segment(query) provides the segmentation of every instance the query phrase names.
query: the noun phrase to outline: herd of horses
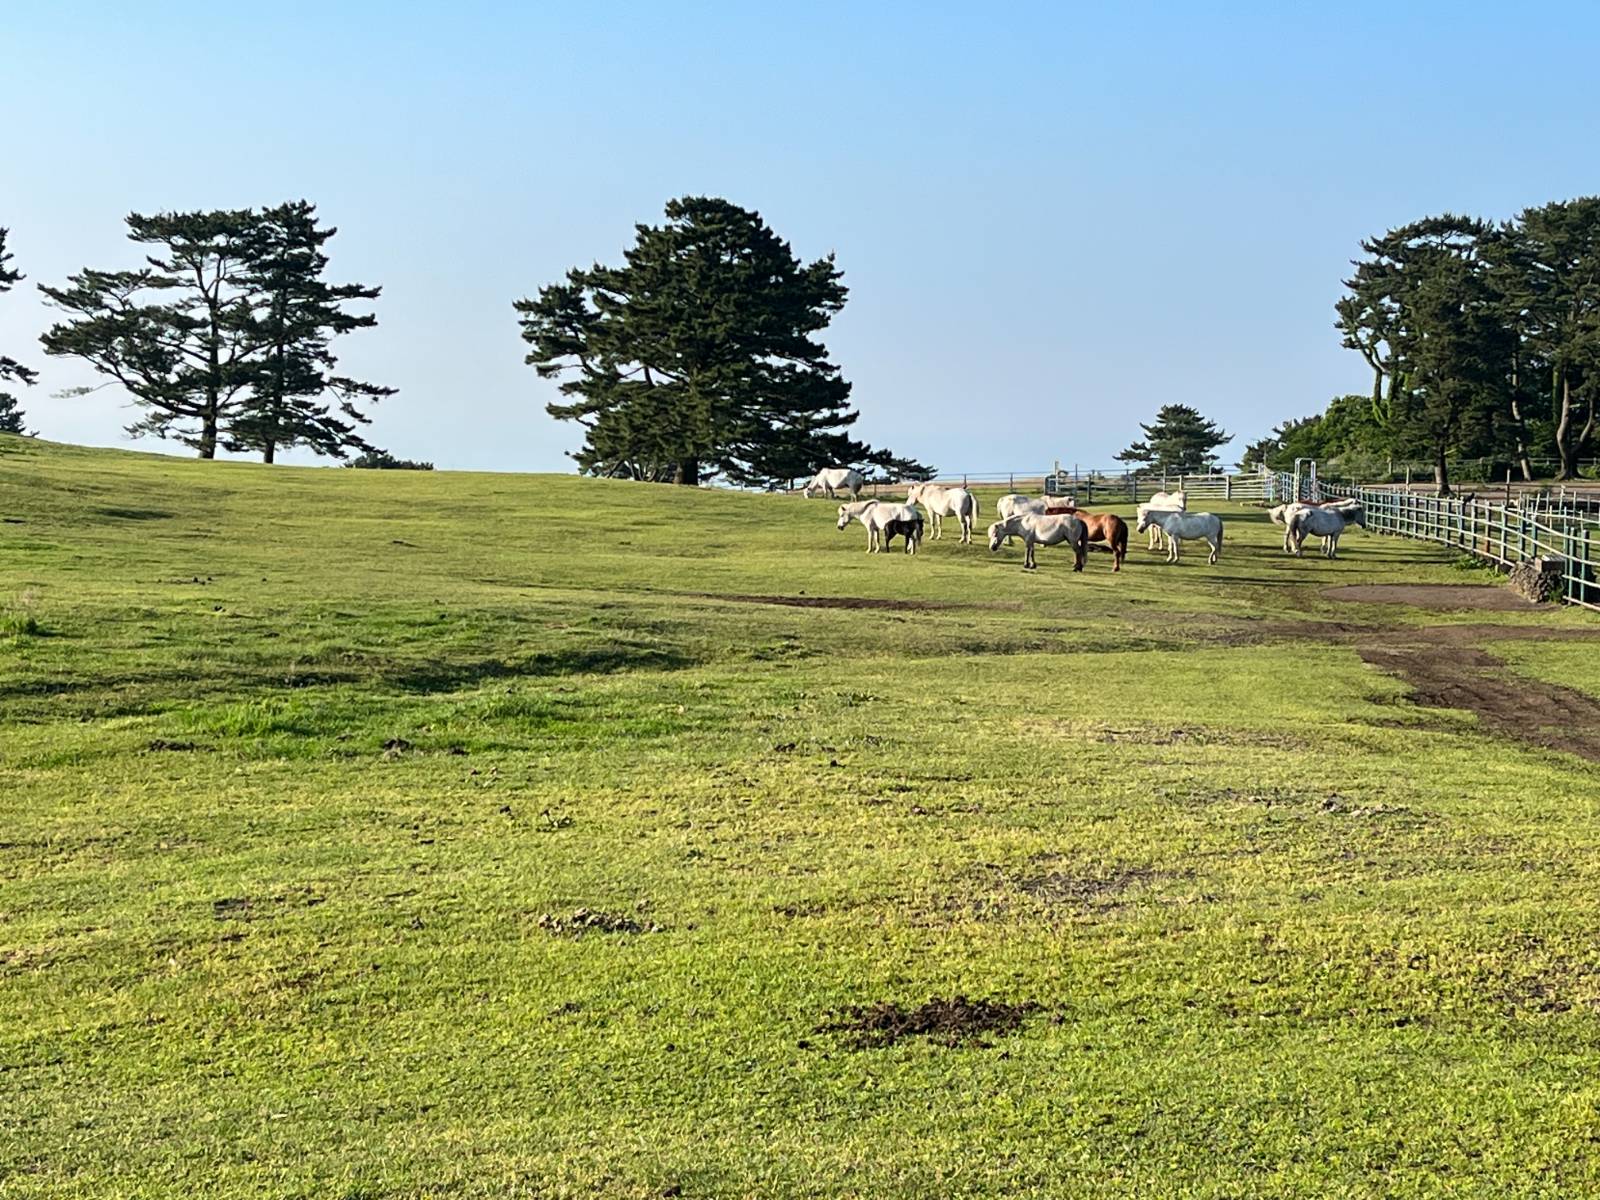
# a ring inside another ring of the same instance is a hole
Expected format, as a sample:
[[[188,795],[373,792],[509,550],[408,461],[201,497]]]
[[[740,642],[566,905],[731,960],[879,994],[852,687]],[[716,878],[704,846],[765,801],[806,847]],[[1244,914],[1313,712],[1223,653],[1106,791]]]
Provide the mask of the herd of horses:
[[[959,521],[961,542],[969,545],[979,510],[978,498],[967,488],[928,483],[911,484],[905,502],[858,498],[866,483],[860,472],[847,468],[823,469],[802,490],[807,499],[820,492],[831,499],[850,498],[839,505],[837,528],[842,531],[858,521],[866,528],[868,553],[886,551],[897,536],[903,540],[905,553],[916,554],[930,520],[934,539],[942,538],[945,517]],[[1012,492],[996,501],[998,519],[987,528],[991,552],[1019,538],[1024,544],[1024,570],[1037,569],[1036,547],[1066,545],[1074,555],[1074,571],[1083,571],[1090,547],[1110,552],[1114,571],[1120,571],[1127,554],[1128,523],[1116,514],[1084,511],[1076,506],[1074,497],[1031,497]],[[1168,563],[1179,563],[1183,541],[1205,541],[1209,548],[1208,563],[1218,563],[1223,541],[1223,519],[1209,512],[1189,513],[1185,491],[1157,492],[1137,508],[1136,531],[1148,534],[1148,549],[1165,550]],[[1365,511],[1358,500],[1339,499],[1317,503],[1285,503],[1269,509],[1270,520],[1284,527],[1284,552],[1302,557],[1306,537],[1320,537],[1325,557],[1336,558],[1339,538],[1351,524],[1366,528]]]

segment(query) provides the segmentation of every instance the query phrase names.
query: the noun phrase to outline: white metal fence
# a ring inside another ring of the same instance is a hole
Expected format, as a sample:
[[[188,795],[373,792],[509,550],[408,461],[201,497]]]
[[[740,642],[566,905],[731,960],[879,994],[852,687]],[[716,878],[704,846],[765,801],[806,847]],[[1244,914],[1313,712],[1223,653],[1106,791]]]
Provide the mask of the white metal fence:
[[[1428,541],[1453,547],[1506,568],[1537,557],[1557,563],[1561,571],[1561,597],[1567,602],[1600,610],[1600,512],[1587,500],[1508,505],[1480,499],[1427,496],[1400,489],[1318,484],[1309,499],[1347,495],[1363,501],[1369,531]]]

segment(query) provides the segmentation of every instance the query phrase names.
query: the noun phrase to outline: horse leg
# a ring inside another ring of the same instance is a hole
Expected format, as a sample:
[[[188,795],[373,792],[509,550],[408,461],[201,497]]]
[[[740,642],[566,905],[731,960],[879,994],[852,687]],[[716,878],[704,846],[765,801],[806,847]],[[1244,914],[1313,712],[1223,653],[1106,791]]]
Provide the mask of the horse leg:
[[[1216,541],[1207,540],[1211,548],[1208,562],[1213,566],[1218,562],[1220,550],[1220,543]]]

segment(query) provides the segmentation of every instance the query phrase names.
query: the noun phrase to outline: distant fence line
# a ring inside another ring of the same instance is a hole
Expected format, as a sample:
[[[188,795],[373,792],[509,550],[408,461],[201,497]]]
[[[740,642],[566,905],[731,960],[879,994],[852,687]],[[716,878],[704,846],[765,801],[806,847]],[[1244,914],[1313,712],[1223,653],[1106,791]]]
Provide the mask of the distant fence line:
[[[1035,472],[952,472],[939,474],[934,481],[945,486],[997,488],[1028,494],[1074,496],[1081,504],[1122,502],[1138,503],[1157,491],[1183,490],[1198,499],[1275,501],[1279,485],[1274,475],[1264,472],[1169,473],[1141,471],[1078,468]],[[903,492],[909,485],[906,481],[868,480],[867,494],[876,496],[886,492]]]
[[[1427,541],[1456,548],[1506,568],[1538,557],[1560,565],[1562,600],[1600,611],[1600,504],[1585,497],[1536,497],[1527,502],[1499,503],[1475,497],[1437,497],[1397,488],[1328,484],[1317,481],[1307,499],[1320,500],[1327,496],[1353,497],[1363,502],[1369,531]]]

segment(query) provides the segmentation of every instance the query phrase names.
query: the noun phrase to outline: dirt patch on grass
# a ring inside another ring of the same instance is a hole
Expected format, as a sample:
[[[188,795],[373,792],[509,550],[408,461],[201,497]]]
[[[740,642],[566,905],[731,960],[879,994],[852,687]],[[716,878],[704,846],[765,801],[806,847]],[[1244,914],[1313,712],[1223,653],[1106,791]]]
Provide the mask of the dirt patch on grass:
[[[581,937],[588,933],[627,934],[658,933],[664,928],[656,922],[639,920],[627,915],[580,908],[565,918],[549,913],[541,914],[535,923],[538,927],[558,936]]]
[[[881,1001],[868,1005],[853,1005],[839,1011],[834,1019],[818,1026],[815,1032],[839,1034],[850,1048],[859,1050],[884,1048],[917,1036],[947,1047],[972,1046],[987,1047],[989,1035],[1014,1033],[1039,1006],[1033,1002],[1011,1003],[987,998],[974,1000],[959,995],[949,998],[936,997],[910,1010],[893,1001]]]
[[[805,608],[827,608],[859,610],[906,611],[987,610],[1021,611],[1021,602],[990,602],[980,603],[858,597],[796,596],[753,594],[689,593],[696,598],[711,599],[737,603],[760,604]]]
[[[1402,604],[1438,611],[1461,610],[1508,611],[1526,611],[1536,607],[1505,588],[1483,585],[1438,584],[1434,585],[1379,584],[1375,585],[1346,585],[1326,588],[1320,593],[1323,597],[1336,601],[1381,604]]]
[[[1404,680],[1412,689],[1412,702],[1427,707],[1460,709],[1474,713],[1486,728],[1529,745],[1571,753],[1600,763],[1600,701],[1576,690],[1511,673],[1502,660],[1482,649],[1463,643],[1459,636],[1402,640],[1392,636],[1355,647],[1362,660]],[[1434,631],[1418,630],[1423,636]]]

